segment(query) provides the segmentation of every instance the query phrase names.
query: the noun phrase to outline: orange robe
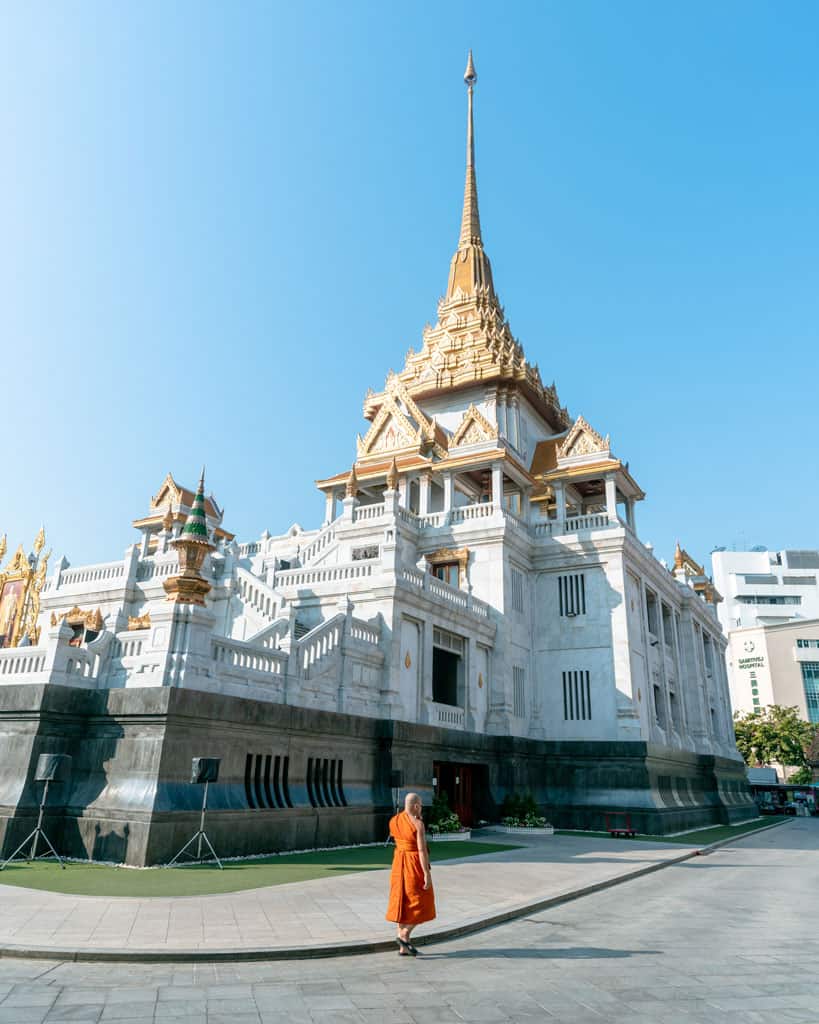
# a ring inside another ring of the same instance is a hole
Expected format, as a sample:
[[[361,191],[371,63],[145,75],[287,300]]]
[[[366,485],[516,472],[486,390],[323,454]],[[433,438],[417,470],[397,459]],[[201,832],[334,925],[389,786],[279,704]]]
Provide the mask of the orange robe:
[[[390,892],[386,920],[403,925],[414,925],[429,921],[436,917],[434,894],[432,887],[424,891],[424,874],[417,843],[417,832],[410,816],[404,811],[391,818],[389,826],[395,845],[390,884]]]

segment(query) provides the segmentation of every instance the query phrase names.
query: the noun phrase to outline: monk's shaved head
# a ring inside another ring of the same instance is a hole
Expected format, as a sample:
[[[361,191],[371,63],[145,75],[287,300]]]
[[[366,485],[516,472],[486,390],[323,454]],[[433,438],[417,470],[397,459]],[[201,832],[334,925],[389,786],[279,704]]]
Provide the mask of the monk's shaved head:
[[[405,811],[409,812],[411,807],[416,804],[421,804],[422,802],[420,795],[416,793],[407,793],[404,803]]]

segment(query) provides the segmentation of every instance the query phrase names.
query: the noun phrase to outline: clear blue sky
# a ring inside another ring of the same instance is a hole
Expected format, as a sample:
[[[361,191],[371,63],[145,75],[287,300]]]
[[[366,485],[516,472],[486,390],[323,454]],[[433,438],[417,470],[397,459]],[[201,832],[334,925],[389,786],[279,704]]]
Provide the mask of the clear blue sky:
[[[819,7],[809,3],[371,3],[328,3],[20,4],[5,7],[0,35],[0,322],[3,425],[0,531],[29,544],[42,520],[56,551],[77,564],[120,557],[167,470],[191,485],[203,461],[229,527],[243,539],[321,521],[324,504],[312,481],[351,465],[366,387],[379,388],[434,316],[458,233],[463,178],[466,50],[475,51],[478,180],[485,242],[512,329],[568,406],[606,433],[648,495],[637,511],[641,535],[669,558],[676,538],[703,559],[714,545],[819,546],[817,527],[819,143]]]

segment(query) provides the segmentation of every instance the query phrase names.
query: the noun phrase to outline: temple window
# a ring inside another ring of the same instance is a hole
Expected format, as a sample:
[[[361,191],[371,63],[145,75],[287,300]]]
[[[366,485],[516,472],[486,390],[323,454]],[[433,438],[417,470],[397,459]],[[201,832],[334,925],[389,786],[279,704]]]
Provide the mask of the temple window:
[[[439,579],[440,579],[454,587],[459,587],[459,572],[460,568],[458,562],[439,563],[432,567],[432,574]]]
[[[440,704],[455,706],[461,706],[460,696],[463,690],[465,642],[463,638],[437,627],[433,630],[433,688],[433,701]]]
[[[654,636],[659,638],[661,636],[660,629],[660,621],[659,617],[657,596],[653,591],[646,589],[645,593],[648,624],[649,632]]]

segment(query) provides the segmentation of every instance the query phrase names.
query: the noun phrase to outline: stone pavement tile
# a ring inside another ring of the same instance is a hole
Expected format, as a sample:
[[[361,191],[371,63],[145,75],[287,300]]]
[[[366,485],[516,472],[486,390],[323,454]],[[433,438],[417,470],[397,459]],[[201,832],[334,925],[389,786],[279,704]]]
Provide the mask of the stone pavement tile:
[[[153,1020],[161,1024],[179,1024],[192,1014],[198,1013],[205,1017],[207,1012],[207,1007],[205,1001],[193,1001],[189,1003],[172,1001],[157,1003],[153,1010]]]
[[[412,1018],[407,1011],[399,1007],[394,1007],[364,1008],[358,1007],[359,1018],[367,1024],[412,1024]]]
[[[58,1022],[80,1021],[85,1022],[90,1020],[95,1022],[100,1020],[103,1007],[99,1004],[77,1004],[59,1007],[53,1007],[43,1019],[50,1024]]]
[[[82,1004],[91,1005],[94,1004],[101,1004],[105,1002],[108,994],[103,989],[78,988],[60,990],[55,1006]]]
[[[152,987],[116,987],[109,990],[106,1002],[110,1004],[123,1003],[133,1004],[136,1003],[155,1002],[157,998],[157,989]]]
[[[501,1009],[496,1003],[482,1001],[466,1005],[458,1003],[450,1004],[450,1008],[454,1010],[466,1022],[486,1022],[486,1024],[508,1023],[509,1017],[506,1011]]]
[[[308,995],[304,996],[304,1003],[309,1010],[314,1016],[318,1013],[327,1011],[348,1012],[346,1011],[355,1012],[356,1008],[353,1002],[348,996],[341,994],[336,990],[336,994],[332,995]]]
[[[50,1009],[44,1006],[12,1006],[5,1009],[0,1005],[0,1024],[41,1024]]]
[[[446,1007],[414,1007],[408,1011],[411,1018],[416,1024],[463,1024],[463,1020],[457,1013]]]
[[[140,1016],[149,1021],[153,1019],[155,1003],[145,1001],[128,1003],[107,1003],[101,1008],[100,1022],[117,1022]]]
[[[261,1019],[259,1013],[249,1014],[231,1014],[219,1013],[213,1014],[209,1012],[207,1016],[207,1024],[260,1024]]]
[[[231,984],[222,984],[207,985],[206,992],[208,1000],[217,999],[253,999],[253,989],[252,985],[243,983]]]
[[[357,1012],[339,1011],[334,1011],[320,1011],[312,1014],[312,1021],[316,1024],[361,1024],[361,1017]]]
[[[157,990],[157,996],[158,1002],[173,1002],[185,1000],[204,1001],[206,998],[206,993],[192,984],[167,984],[160,986]]]
[[[58,990],[42,985],[33,987],[21,985],[16,985],[0,1004],[3,1008],[33,1006],[51,1007],[58,995]]]
[[[258,1007],[254,999],[252,998],[229,999],[208,999],[206,1005],[209,1014],[222,1014],[227,1015],[233,1013],[239,1015],[245,1014],[250,1015],[258,1013]]]
[[[313,1024],[313,1019],[307,1010],[293,1010],[295,1011],[283,1012],[260,1011],[261,1024]]]

